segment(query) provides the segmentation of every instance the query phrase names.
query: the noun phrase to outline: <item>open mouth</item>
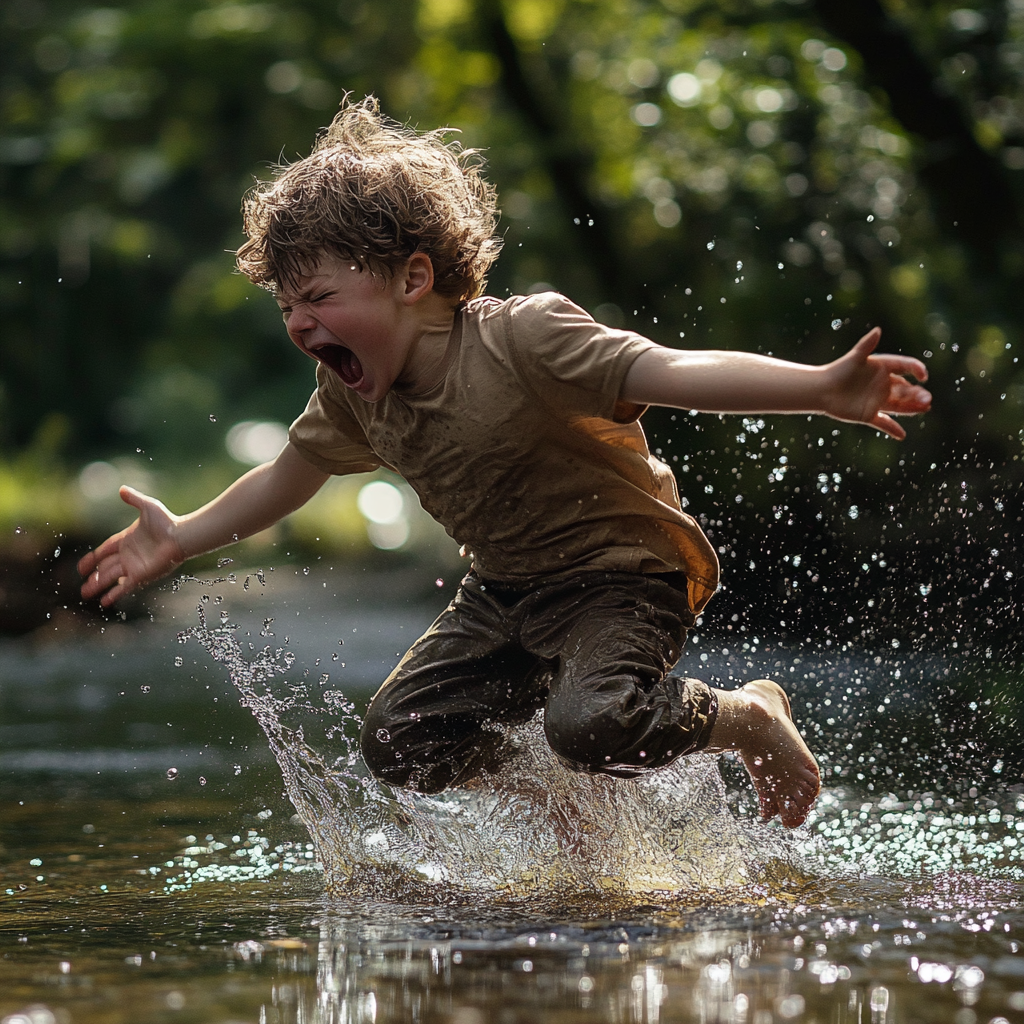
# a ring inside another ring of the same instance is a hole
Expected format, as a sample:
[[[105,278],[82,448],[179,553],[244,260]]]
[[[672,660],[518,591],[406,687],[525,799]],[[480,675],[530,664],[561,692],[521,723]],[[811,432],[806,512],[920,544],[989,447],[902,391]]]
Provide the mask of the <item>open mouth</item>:
[[[310,351],[314,356],[337,374],[347,386],[354,387],[362,380],[363,374],[361,363],[353,352],[346,347],[334,344],[327,344]]]

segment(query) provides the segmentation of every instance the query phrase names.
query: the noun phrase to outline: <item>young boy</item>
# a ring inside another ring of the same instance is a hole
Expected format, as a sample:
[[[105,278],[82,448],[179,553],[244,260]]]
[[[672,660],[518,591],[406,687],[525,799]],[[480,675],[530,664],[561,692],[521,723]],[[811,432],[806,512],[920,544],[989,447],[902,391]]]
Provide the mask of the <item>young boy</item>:
[[[718,586],[717,556],[694,520],[683,511],[670,469],[650,456],[638,419],[649,404],[724,413],[819,413],[905,437],[891,415],[925,412],[931,395],[903,376],[926,380],[924,364],[908,357],[876,355],[877,328],[831,364],[812,367],[747,353],[668,350],[633,332],[604,327],[557,293],[498,299],[478,296],[499,249],[494,193],[471,158],[434,133],[421,135],[380,118],[374,100],[345,106],[310,154],[252,191],[244,207],[247,242],[237,253],[241,272],[276,295],[291,342],[317,362],[317,388],[278,458],[249,472],[205,507],[179,518],[152,498],[122,487],[121,497],[140,511],[137,521],[81,559],[82,595],[106,605],[171,571],[187,559],[263,530],[306,502],[332,475],[390,468],[408,480],[425,507],[472,556],[472,566],[452,604],[405,656],[370,704],[360,739],[372,775],[390,785],[428,793],[468,784],[502,761],[505,726],[524,722],[543,708],[545,735],[557,757],[576,770],[629,777],[697,751],[738,750],[758,792],[762,816],[792,827],[804,822],[820,788],[816,762],[793,724],[785,692],[769,679],[726,692],[669,673],[695,620]]]

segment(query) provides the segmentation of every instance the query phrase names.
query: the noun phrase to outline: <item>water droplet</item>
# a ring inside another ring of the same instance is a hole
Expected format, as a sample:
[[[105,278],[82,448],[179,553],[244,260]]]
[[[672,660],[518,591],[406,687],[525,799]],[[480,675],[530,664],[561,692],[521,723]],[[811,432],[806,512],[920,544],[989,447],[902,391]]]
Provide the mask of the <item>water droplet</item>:
[[[140,686],[140,691],[145,694],[151,692],[151,686],[144,684]]]
[[[229,613],[225,610],[221,610],[219,614],[221,623],[226,624],[229,618]]]
[[[710,251],[714,249],[715,245],[715,241],[713,240],[708,242],[706,248]]]
[[[742,261],[737,261],[736,264],[736,270],[739,271],[743,269],[743,265]]]
[[[200,786],[204,786],[208,783],[205,777],[200,776],[199,778],[199,782]]]
[[[930,584],[921,584],[919,588],[920,595],[925,597],[929,595],[932,589],[932,585]]]
[[[839,330],[842,325],[842,319],[835,319],[831,322],[831,326],[833,330]]]
[[[444,582],[445,581],[441,578],[437,578],[435,581],[435,586],[439,588],[443,586]]]
[[[229,557],[222,557],[217,559],[217,568],[223,567],[229,565],[233,563],[233,559]]]
[[[59,546],[55,549],[53,557],[56,558],[60,557],[61,552],[61,548]]]
[[[181,667],[183,663],[183,660],[181,656],[176,656],[174,660],[175,667]]]
[[[319,680],[320,685],[324,685],[328,683],[330,678],[329,673],[322,673]]]
[[[238,764],[233,765],[234,775],[239,776],[242,771],[242,766]]]
[[[381,728],[376,733],[376,738],[380,743],[391,743],[391,736],[388,730]]]
[[[217,422],[217,418],[214,414],[210,414],[209,419],[211,423],[215,423]]]
[[[338,661],[339,656],[337,652],[336,652],[332,654],[332,661],[336,662],[337,661]]]
[[[304,567],[303,570],[303,574],[307,576],[309,575],[310,571],[309,567]]]
[[[178,768],[172,767],[167,769],[166,776],[169,781],[173,781],[177,779],[178,775]]]

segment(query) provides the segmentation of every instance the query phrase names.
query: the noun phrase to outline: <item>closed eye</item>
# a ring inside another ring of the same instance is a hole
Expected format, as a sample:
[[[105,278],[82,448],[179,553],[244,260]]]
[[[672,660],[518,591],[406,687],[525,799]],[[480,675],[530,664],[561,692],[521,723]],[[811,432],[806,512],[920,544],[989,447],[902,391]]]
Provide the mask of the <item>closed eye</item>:
[[[332,296],[334,292],[327,292],[305,299],[301,299],[297,305],[318,303]],[[294,306],[284,306],[279,303],[279,308],[282,313],[286,315],[292,313]]]

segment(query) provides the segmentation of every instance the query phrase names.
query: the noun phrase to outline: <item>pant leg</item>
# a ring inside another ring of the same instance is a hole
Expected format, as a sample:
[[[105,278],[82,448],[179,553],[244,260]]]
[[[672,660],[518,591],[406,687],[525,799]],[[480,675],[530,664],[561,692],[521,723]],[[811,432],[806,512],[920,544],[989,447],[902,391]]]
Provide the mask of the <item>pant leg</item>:
[[[669,674],[695,621],[686,600],[685,583],[674,587],[672,579],[623,573],[589,573],[543,588],[530,596],[535,605],[522,632],[524,647],[542,657],[559,659],[545,707],[545,733],[554,752],[571,767],[580,770],[627,777],[662,766],[706,746],[717,714],[717,701],[709,685]]]
[[[390,785],[431,794],[467,782],[501,763],[506,732],[500,727],[527,722],[544,703],[550,666],[518,645],[505,607],[475,575],[469,574],[452,604],[411,648],[369,704],[360,739],[364,760],[375,778]]]

